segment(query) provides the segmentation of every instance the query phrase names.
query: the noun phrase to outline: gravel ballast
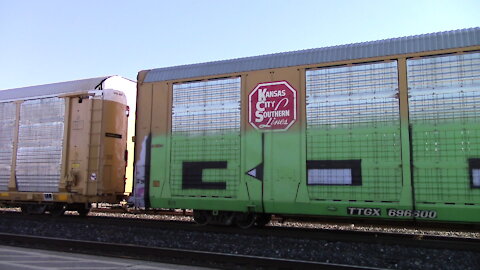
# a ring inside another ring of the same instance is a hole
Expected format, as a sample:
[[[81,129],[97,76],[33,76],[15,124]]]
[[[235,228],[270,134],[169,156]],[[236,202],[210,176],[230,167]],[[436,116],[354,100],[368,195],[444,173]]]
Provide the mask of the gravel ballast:
[[[62,222],[62,218],[44,219],[40,221],[32,219],[12,219],[0,213],[0,232],[9,233],[105,242],[122,243],[147,246],[197,250],[268,257],[275,257],[353,265],[394,269],[480,269],[480,254],[472,251],[466,251],[410,247],[386,244],[377,244],[354,242],[331,241],[294,237],[280,237],[255,234],[230,234],[211,232],[203,232],[192,230],[188,230],[125,226],[120,223],[110,224],[91,224],[67,222]]]

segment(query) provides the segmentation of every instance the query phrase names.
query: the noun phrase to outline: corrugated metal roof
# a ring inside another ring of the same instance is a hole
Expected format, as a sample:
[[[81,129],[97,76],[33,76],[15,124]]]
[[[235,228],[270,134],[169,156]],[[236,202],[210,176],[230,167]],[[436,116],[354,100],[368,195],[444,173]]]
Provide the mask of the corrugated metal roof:
[[[0,100],[13,100],[30,98],[35,97],[50,96],[62,94],[96,89],[99,86],[107,79],[114,76],[105,76],[103,77],[92,78],[72,81],[63,82],[41,85],[10,89],[0,91]]]
[[[439,50],[480,45],[480,27],[443,32],[397,38],[368,42],[321,48],[265,55],[228,60],[170,67],[149,70],[144,81],[149,82],[184,79],[197,77],[217,75],[274,68],[306,65],[374,57]]]

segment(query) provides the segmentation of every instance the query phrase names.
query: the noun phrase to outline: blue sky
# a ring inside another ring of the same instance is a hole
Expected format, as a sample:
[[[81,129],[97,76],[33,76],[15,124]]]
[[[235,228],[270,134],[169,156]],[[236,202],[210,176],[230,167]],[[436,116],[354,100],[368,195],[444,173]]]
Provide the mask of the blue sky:
[[[400,1],[354,0],[273,0],[222,1],[218,0],[188,1],[145,1],[101,0],[66,1],[0,0],[0,89],[4,89],[72,80],[108,75],[120,75],[134,80],[139,70],[273,53],[367,41],[480,26],[480,1],[476,0],[406,0]]]

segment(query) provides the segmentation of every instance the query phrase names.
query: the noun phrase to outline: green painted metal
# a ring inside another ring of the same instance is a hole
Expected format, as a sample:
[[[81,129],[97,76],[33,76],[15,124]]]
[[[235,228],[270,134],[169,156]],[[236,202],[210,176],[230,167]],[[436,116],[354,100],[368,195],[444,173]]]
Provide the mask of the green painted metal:
[[[241,177],[240,171],[241,167],[240,145],[241,137],[237,134],[227,134],[229,135],[191,136],[174,136],[170,137],[162,136],[154,137],[151,145],[164,145],[169,147],[153,148],[151,154],[151,176],[150,191],[152,208],[187,208],[236,211],[246,211],[251,204],[247,187]],[[226,182],[226,189],[182,189],[183,179],[183,162],[194,162],[197,161],[226,161],[228,165],[226,169],[203,169],[202,182]],[[158,186],[153,185],[155,180],[159,181]]]
[[[363,185],[358,187],[320,186],[309,187],[306,182],[305,158],[301,158],[300,138],[303,134],[298,132],[265,134],[265,172],[263,182],[244,173],[260,164],[262,160],[261,133],[256,131],[245,135],[241,139],[247,146],[242,146],[244,156],[239,149],[233,154],[222,155],[222,151],[212,151],[212,156],[205,156],[204,147],[211,149],[222,149],[211,142],[223,141],[218,137],[208,138],[209,144],[205,144],[205,138],[189,142],[190,146],[197,145],[198,153],[191,153],[188,160],[215,160],[221,157],[229,161],[228,169],[217,169],[205,170],[204,181],[220,181],[220,176],[224,176],[223,180],[230,181],[227,190],[181,190],[181,168],[179,164],[168,166],[169,159],[182,159],[182,155],[174,157],[169,153],[168,141],[184,142],[186,138],[169,138],[161,136],[153,138],[152,145],[166,145],[166,147],[152,149],[152,157],[151,180],[159,180],[160,186],[156,187],[150,182],[151,202],[153,208],[177,208],[237,211],[251,211],[286,214],[295,214],[329,216],[358,217],[369,218],[369,216],[349,214],[348,207],[361,208],[379,208],[382,214],[373,218],[400,219],[412,219],[407,216],[389,216],[389,209],[413,211],[408,199],[401,198],[402,188],[398,160],[391,162],[390,166],[383,164],[379,167],[376,161],[362,163],[363,179]],[[433,210],[437,212],[436,218],[423,218],[423,220],[432,220],[478,222],[478,206],[461,204],[460,212],[451,211],[451,205],[439,205],[420,203],[415,206],[416,211]],[[382,186],[375,182],[383,179],[387,180],[396,179],[396,181],[384,182]],[[398,157],[399,153],[398,149],[390,154]],[[318,199],[319,194],[323,195],[322,199]],[[176,143],[172,143],[172,149]],[[242,162],[238,161],[241,156]],[[366,156],[361,157],[367,160]],[[278,147],[280,145],[288,147]]]
[[[480,53],[469,53],[407,60],[408,71],[410,128],[411,136],[411,149],[413,165],[413,182],[416,207],[427,207],[438,212],[438,219],[452,221],[480,222],[480,188],[473,187],[468,160],[472,158],[480,158],[480,93]]]
[[[468,159],[474,157],[478,158],[478,154],[480,151],[480,125],[473,121],[460,124],[446,124],[413,126],[412,130],[413,150],[413,156],[415,167],[414,174],[416,194],[416,202],[423,203],[476,204],[480,203],[480,188],[471,188]]]
[[[399,202],[402,185],[402,174],[400,132],[400,127],[398,123],[386,123],[385,127],[359,128],[340,128],[328,130],[315,130],[307,132],[307,160],[361,160],[362,185],[358,186],[324,185],[312,185],[308,187],[310,200],[355,200],[384,201]]]
[[[241,155],[239,155],[241,147],[239,134],[217,135],[214,134],[209,136],[183,136],[179,135],[172,137],[171,146],[172,144],[171,155],[170,178],[170,187],[173,196],[194,196],[236,198],[239,196]],[[203,171],[203,182],[226,182],[226,190],[218,189],[186,189],[182,188],[182,179],[183,175],[182,171],[184,162],[194,162],[199,161],[203,162],[208,161],[214,162],[217,161],[227,161],[227,169],[208,169]]]
[[[262,134],[258,132],[250,132],[242,135],[242,164],[240,172],[241,178],[241,183],[244,183],[248,192],[249,198],[249,206],[253,207],[257,212],[264,212],[263,195],[263,180],[248,175],[245,173],[262,164],[264,160],[263,157]]]
[[[267,132],[265,135],[265,152],[264,150],[265,160],[264,197],[265,211],[270,213],[274,212],[284,211],[282,204],[295,208],[294,204],[297,198],[297,194],[300,186],[305,183],[304,177],[305,171],[305,162],[301,155],[302,155],[301,139],[302,133],[298,132]]]

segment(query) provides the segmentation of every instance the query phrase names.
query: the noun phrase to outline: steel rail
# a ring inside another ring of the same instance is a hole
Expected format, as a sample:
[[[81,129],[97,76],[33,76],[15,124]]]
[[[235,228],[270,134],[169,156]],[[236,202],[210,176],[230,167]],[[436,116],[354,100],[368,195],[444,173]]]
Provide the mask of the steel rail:
[[[318,269],[351,270],[356,269],[363,270],[370,269],[374,270],[384,268],[378,268],[319,262],[276,258],[272,258],[244,255],[209,252],[192,250],[139,246],[135,245],[75,240],[56,238],[0,233],[0,242],[5,245],[17,246],[40,249],[44,249],[74,253],[92,254],[93,255],[154,261],[166,263],[230,269],[236,267],[262,269]]]
[[[424,235],[403,233],[360,231],[352,231],[329,229],[296,228],[286,227],[268,226],[264,228],[255,228],[244,230],[233,227],[209,226],[198,226],[191,222],[183,221],[168,221],[132,218],[102,217],[90,216],[86,218],[75,216],[66,216],[59,218],[54,218],[47,215],[37,215],[26,216],[19,213],[7,213],[0,216],[0,218],[14,218],[46,222],[63,223],[99,224],[100,225],[104,224],[127,227],[137,227],[160,228],[170,230],[180,230],[197,231],[209,233],[239,234],[248,235],[284,237],[288,238],[293,236],[297,238],[323,240],[341,242],[357,242],[370,243],[439,249],[460,250],[480,252],[480,239],[430,235]]]

